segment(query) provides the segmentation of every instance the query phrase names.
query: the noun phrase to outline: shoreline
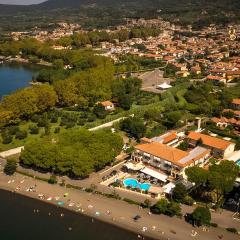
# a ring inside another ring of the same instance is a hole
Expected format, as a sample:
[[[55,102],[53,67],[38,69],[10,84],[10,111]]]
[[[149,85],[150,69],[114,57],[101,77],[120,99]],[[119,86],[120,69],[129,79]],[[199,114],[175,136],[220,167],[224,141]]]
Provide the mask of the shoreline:
[[[65,211],[69,211],[77,215],[81,215],[95,220],[98,221],[103,222],[107,224],[112,225],[123,230],[136,234],[136,236],[140,236],[145,238],[140,238],[143,239],[148,238],[148,240],[158,240],[158,239],[162,240],[166,240],[168,238],[160,237],[162,238],[158,238],[153,234],[148,233],[150,232],[144,234],[137,229],[138,228],[133,228],[128,224],[121,223],[115,220],[110,219],[106,216],[103,214],[99,217],[92,213],[86,210],[83,212],[79,212],[73,209],[66,205],[62,206],[60,206],[51,201],[43,200],[39,199],[36,195],[31,194],[31,192],[21,192],[16,191],[12,188],[5,186],[3,186],[0,181],[0,188],[2,191],[6,191],[32,199],[46,204],[49,204],[57,208],[61,209],[61,208],[65,210]],[[69,188],[67,188],[68,192],[75,189]],[[90,195],[95,195],[91,193]],[[75,190],[78,191],[82,191],[80,190]],[[117,201],[119,200],[114,200]]]
[[[219,235],[224,235],[224,240],[232,239],[231,240],[239,239],[239,236],[228,232],[226,230],[218,228],[210,228],[210,232],[205,232],[200,228],[194,228],[189,224],[178,218],[171,218],[164,215],[149,215],[147,209],[141,209],[138,207],[116,199],[110,199],[105,197],[75,189],[63,187],[58,185],[52,185],[29,177],[23,176],[18,173],[10,177],[0,173],[0,189],[7,191],[9,191],[47,203],[57,207],[61,207],[68,211],[81,214],[87,217],[92,218],[131,232],[136,233],[136,237],[139,235],[152,239],[168,240],[185,240],[194,239],[191,235],[191,231],[194,230],[198,232],[197,240],[213,240],[217,239]],[[25,189],[36,184],[36,192],[27,192]],[[64,201],[64,205],[62,206],[57,205],[57,201],[54,200],[54,196],[59,196],[60,201]],[[133,216],[140,215],[141,219],[137,222],[133,221]],[[40,193],[46,196],[45,200],[41,200],[38,196]],[[15,191],[16,187],[19,187],[21,184],[21,188],[19,191]],[[68,205],[72,203],[76,204],[73,207]],[[67,191],[68,197],[63,197]],[[51,202],[46,200],[51,196]],[[81,205],[77,210],[76,206],[77,204]],[[7,182],[14,180],[14,183],[9,183]],[[111,214],[107,215],[108,210]],[[145,232],[142,228],[146,228]],[[84,211],[80,211],[82,208]],[[99,215],[96,214],[98,211]],[[19,183],[24,181],[24,183]]]
[[[58,209],[62,209],[67,212],[70,212],[77,216],[80,215],[85,217],[89,219],[94,219],[94,221],[99,222],[105,223],[105,224],[114,226],[115,227],[130,233],[138,235],[142,235],[140,236],[148,239],[146,240],[156,240],[158,239],[143,234],[139,234],[138,232],[133,230],[127,225],[123,226],[114,222],[109,222],[111,221],[104,219],[106,218],[101,218],[101,219],[93,215],[87,214],[84,212],[77,212],[72,209],[68,208],[69,207],[58,206],[51,202],[43,201],[38,198],[34,197],[30,195],[25,194],[13,191],[7,188],[3,188],[1,185],[0,190],[3,191],[14,194],[19,195],[26,198],[31,199],[35,201],[50,205]],[[163,237],[162,240],[164,240]]]

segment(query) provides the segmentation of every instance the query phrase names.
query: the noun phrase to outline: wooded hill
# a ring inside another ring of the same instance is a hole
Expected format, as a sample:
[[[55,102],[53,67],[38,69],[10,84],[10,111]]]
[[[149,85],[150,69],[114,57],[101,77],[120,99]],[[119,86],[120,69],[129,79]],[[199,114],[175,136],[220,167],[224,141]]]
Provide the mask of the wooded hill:
[[[77,22],[86,27],[104,27],[118,24],[124,22],[126,17],[133,18],[141,18],[139,17],[150,18],[160,16],[173,22],[179,22],[182,24],[194,24],[196,27],[206,25],[210,23],[218,23],[225,24],[231,22],[238,22],[240,18],[240,2],[237,0],[197,0],[120,0],[116,1],[110,0],[49,0],[43,3],[35,5],[27,6],[0,5],[0,26],[4,29],[11,29],[24,28],[39,25],[47,25],[49,22],[63,20]],[[10,17],[14,14],[14,18]]]

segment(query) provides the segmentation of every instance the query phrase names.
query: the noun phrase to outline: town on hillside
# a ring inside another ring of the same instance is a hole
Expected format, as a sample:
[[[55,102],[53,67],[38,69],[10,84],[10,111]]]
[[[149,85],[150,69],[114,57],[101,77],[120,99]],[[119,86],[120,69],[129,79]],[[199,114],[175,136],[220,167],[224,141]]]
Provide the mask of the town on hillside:
[[[125,213],[133,215],[128,221],[140,230],[139,238],[144,239],[140,234],[152,234],[159,239],[163,236],[179,239],[175,230],[155,230],[164,214],[171,217],[164,220],[169,225],[175,221],[180,223],[178,231],[183,231],[187,239],[236,239],[240,233],[240,52],[240,24],[227,24],[223,25],[211,24],[199,30],[171,23],[161,18],[145,19],[127,19],[126,24],[102,29],[83,29],[80,24],[61,22],[49,25],[49,29],[42,29],[38,26],[24,32],[10,32],[0,39],[0,68],[20,69],[24,66],[41,68],[33,75],[28,85],[0,97],[0,182],[16,192],[28,194],[45,201],[96,217],[108,216],[108,220],[120,225],[126,216],[114,216],[114,210],[105,209],[100,213],[93,205],[103,201],[110,207],[128,203]],[[83,208],[73,196],[79,193],[86,197],[87,206]],[[141,214],[153,224],[147,227],[141,221]],[[45,192],[52,187],[53,191]],[[193,230],[189,233],[190,225]]]

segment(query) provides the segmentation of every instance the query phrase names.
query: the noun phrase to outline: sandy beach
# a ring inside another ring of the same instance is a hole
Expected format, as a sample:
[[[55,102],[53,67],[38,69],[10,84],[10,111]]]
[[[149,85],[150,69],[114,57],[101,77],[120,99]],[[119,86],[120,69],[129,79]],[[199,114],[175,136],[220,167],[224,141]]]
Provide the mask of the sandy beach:
[[[20,194],[43,201],[81,213],[118,226],[135,232],[137,235],[146,236],[157,239],[170,240],[189,240],[187,239],[212,240],[219,239],[223,236],[221,239],[234,240],[239,238],[239,236],[228,232],[226,230],[218,228],[210,228],[208,232],[205,231],[201,228],[194,228],[189,224],[180,219],[175,217],[171,218],[163,215],[150,215],[147,209],[142,209],[138,207],[119,200],[111,199],[98,195],[74,189],[71,189],[57,185],[51,185],[45,182],[21,175],[16,173],[14,176],[9,177],[2,173],[0,173],[0,188],[9,191],[15,191]],[[133,217],[139,214],[142,218],[134,222]]]

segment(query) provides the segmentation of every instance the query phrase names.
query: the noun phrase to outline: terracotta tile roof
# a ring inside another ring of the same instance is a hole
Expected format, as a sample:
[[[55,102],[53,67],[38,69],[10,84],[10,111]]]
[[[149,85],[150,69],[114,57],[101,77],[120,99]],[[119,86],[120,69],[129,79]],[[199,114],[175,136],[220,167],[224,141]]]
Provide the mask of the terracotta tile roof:
[[[105,107],[112,106],[114,104],[110,101],[105,101],[101,102],[101,106],[102,105]]]
[[[226,71],[227,75],[240,75],[240,71],[227,71],[227,73]]]
[[[153,143],[146,144],[142,144],[135,146],[135,149],[139,150],[152,155],[166,160],[177,164],[179,160],[180,160],[188,155],[188,153],[179,149],[171,147],[168,146],[158,142],[151,142]]]
[[[177,133],[175,132],[173,132],[171,133],[165,137],[164,138],[163,143],[166,144],[172,141],[178,137]]]
[[[233,104],[240,105],[240,98],[236,99],[233,99],[232,102]]]
[[[197,141],[201,139],[204,145],[219,149],[224,150],[229,147],[232,143],[233,142],[228,141],[218,138],[203,134],[196,132],[190,132],[188,136],[189,139],[195,140]]]
[[[210,80],[215,80],[219,81],[223,80],[223,78],[219,76],[214,76],[211,75],[207,76],[207,79]]]
[[[235,125],[240,125],[240,121],[238,121],[238,120],[234,118],[230,118],[230,119],[224,117],[218,118],[215,117],[211,119],[212,122],[217,123],[229,123]]]
[[[135,150],[136,149],[162,159],[170,162],[180,167],[184,167],[188,166],[194,162],[206,156],[206,155],[210,153],[210,150],[202,147],[197,147],[192,150],[193,151],[187,152],[183,151],[179,149],[171,147],[168,146],[158,142],[153,142],[146,144],[142,144],[135,146]]]

